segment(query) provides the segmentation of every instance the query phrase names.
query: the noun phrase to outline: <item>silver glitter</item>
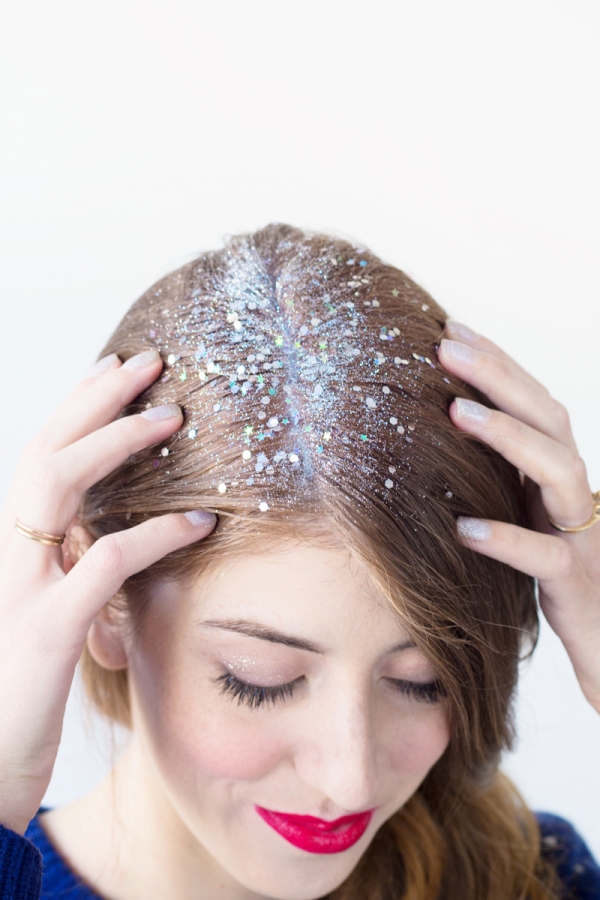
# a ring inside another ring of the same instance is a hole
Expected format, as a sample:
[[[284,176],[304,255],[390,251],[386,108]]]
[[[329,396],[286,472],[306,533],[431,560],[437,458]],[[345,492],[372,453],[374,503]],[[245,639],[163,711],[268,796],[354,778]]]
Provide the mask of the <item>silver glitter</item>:
[[[342,461],[353,455],[367,485],[374,484],[368,473],[379,471],[381,490],[402,485],[402,474],[395,482],[385,476],[402,470],[412,453],[402,420],[418,421],[421,366],[435,367],[427,355],[433,346],[416,346],[405,337],[405,315],[386,299],[373,296],[368,261],[359,257],[343,258],[335,247],[316,259],[309,242],[295,246],[288,262],[266,262],[249,239],[241,238],[229,247],[190,265],[179,303],[163,316],[164,297],[157,295],[151,323],[155,344],[169,364],[162,383],[186,381],[185,415],[195,423],[186,432],[198,445],[198,469],[193,481],[238,503],[237,483],[257,488],[249,503],[264,512],[292,494],[303,503],[312,497],[321,477],[339,480]],[[177,434],[170,449],[169,468],[177,472]],[[188,469],[177,477],[189,478]],[[157,477],[166,474],[158,466]]]

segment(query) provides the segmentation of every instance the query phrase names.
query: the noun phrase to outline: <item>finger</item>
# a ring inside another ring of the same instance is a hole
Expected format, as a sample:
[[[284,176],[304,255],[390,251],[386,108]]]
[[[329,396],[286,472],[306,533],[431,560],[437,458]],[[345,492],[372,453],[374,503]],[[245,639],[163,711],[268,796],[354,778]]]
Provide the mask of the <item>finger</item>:
[[[589,577],[573,545],[563,539],[501,522],[460,516],[457,521],[457,530],[460,542],[473,550],[495,559],[538,579],[540,603],[546,617],[567,648],[582,687],[591,703],[598,700],[597,656],[600,631],[600,610],[597,587]]]
[[[119,419],[40,461],[31,473],[29,481],[19,497],[18,518],[25,526],[59,536],[65,532],[75,516],[83,493],[95,483],[107,475],[132,454],[169,436],[180,426],[183,417],[180,407],[173,404],[149,409],[140,414]],[[61,556],[60,548],[47,546],[27,539],[14,531],[9,552],[16,564],[23,564],[26,559],[33,565],[43,569]]]
[[[576,448],[567,411],[547,390],[532,379],[515,363],[507,357],[503,358],[458,342],[444,339],[440,344],[438,355],[444,367],[478,389],[503,411],[568,447]]]
[[[58,587],[56,600],[58,616],[64,614],[69,622],[87,629],[93,617],[115,594],[127,578],[151,565],[159,559],[182,547],[206,537],[213,530],[216,523],[216,515],[206,510],[195,510],[184,514],[170,514],[154,518],[132,528],[100,538],[80,559]]]
[[[559,582],[565,585],[578,583],[585,579],[585,575],[577,556],[569,544],[560,538],[544,534],[507,523],[483,519],[459,516],[457,520],[457,532],[462,543],[470,548],[507,564],[537,579],[548,587],[554,582]]]
[[[112,353],[98,360],[90,369],[83,378],[71,391],[65,400],[72,399],[77,396],[82,392],[86,390],[90,382],[100,377],[111,369],[121,367],[122,361],[116,353]]]
[[[585,465],[574,449],[567,447],[503,412],[490,409],[473,401],[457,398],[450,406],[450,418],[456,426],[492,447],[520,470],[540,487],[544,508],[553,520],[570,527],[580,524],[591,517],[593,502]]]
[[[477,350],[485,352],[499,359],[512,364],[528,379],[544,390],[545,388],[534,376],[521,366],[495,343],[486,337],[475,332],[467,326],[449,318],[445,323],[445,332],[447,337],[452,340],[471,346]]]
[[[58,408],[52,416],[36,435],[28,447],[28,455],[35,457],[56,452],[116,418],[123,409],[157,378],[163,364],[159,353],[152,349],[131,357],[121,365],[110,366],[98,375],[86,378],[81,383]]]

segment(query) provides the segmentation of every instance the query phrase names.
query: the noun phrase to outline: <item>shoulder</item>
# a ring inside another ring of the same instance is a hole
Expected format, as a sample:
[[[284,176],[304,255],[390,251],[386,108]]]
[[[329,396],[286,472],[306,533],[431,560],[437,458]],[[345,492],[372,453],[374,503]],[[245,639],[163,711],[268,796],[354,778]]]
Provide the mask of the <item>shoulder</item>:
[[[36,816],[30,823],[24,837],[41,853],[43,869],[40,900],[58,900],[67,897],[71,900],[102,900],[99,895],[92,891],[77,875],[70,867],[64,858],[60,855],[52,844],[42,826],[39,818],[40,814],[48,810],[42,807]]]
[[[558,816],[543,812],[536,813],[540,829],[542,855],[556,866],[559,877],[573,900],[600,900],[600,867],[583,839],[570,822]]]

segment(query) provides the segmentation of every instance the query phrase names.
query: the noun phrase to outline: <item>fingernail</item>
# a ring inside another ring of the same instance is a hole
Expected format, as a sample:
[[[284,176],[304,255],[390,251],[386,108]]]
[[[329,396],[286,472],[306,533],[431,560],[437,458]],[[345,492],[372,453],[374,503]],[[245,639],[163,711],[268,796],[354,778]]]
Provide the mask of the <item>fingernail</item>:
[[[460,338],[469,342],[475,342],[479,337],[479,335],[467,326],[455,320],[448,319],[445,324],[445,330],[450,332]]]
[[[208,511],[201,509],[197,510],[189,511],[183,514],[190,522],[192,525],[200,527],[215,523],[216,519],[216,515]]]
[[[469,363],[474,363],[477,358],[477,351],[466,345],[456,341],[446,339],[442,339],[440,346],[446,354],[457,361]]]
[[[487,521],[475,518],[461,516],[457,518],[457,530],[461,536],[476,541],[484,541],[491,537],[492,530],[491,526]]]
[[[468,419],[474,422],[483,423],[488,421],[492,414],[492,410],[477,402],[461,398],[455,398],[456,408],[459,417]]]
[[[121,361],[115,352],[104,357],[95,363],[88,371],[86,377],[94,377],[116,366]]]
[[[182,414],[181,408],[176,403],[147,408],[139,415],[151,421],[158,421],[173,418],[179,418]]]
[[[128,369],[139,369],[150,365],[156,362],[160,359],[160,355],[156,350],[151,349],[142,352],[129,358],[123,365],[123,368]]]

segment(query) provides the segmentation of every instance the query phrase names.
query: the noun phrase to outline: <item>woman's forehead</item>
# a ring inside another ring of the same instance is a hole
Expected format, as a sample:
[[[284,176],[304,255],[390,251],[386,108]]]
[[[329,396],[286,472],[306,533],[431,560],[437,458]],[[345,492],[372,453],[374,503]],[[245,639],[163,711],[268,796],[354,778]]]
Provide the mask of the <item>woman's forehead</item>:
[[[326,548],[289,540],[263,553],[255,553],[220,559],[192,585],[182,588],[172,584],[168,588],[183,598],[195,623],[199,625],[203,622],[252,625],[271,628],[313,636],[316,643],[319,633],[349,637],[357,628],[368,629],[370,637],[378,633],[387,637],[391,631],[398,640],[406,636],[398,615],[362,568],[358,566],[346,548]],[[249,633],[251,629],[245,627],[239,633]]]

